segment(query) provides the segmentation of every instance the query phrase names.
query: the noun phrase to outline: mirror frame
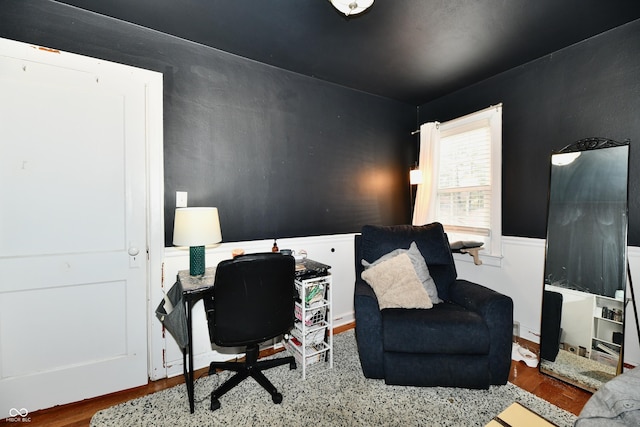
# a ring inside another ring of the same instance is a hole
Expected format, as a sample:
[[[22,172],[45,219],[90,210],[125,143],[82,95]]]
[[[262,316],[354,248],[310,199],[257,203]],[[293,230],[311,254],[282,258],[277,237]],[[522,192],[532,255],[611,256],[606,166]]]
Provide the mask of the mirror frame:
[[[552,181],[554,166],[559,165],[553,163],[554,156],[566,154],[568,158],[565,164],[569,164],[583,152],[592,151],[601,149],[627,146],[626,168],[626,197],[623,214],[625,219],[624,224],[623,251],[621,255],[620,266],[624,273],[622,283],[623,295],[620,304],[622,308],[621,318],[622,328],[622,335],[615,375],[620,375],[624,361],[624,345],[626,294],[628,275],[628,216],[629,174],[630,158],[629,154],[630,144],[630,139],[621,142],[604,138],[593,137],[580,140],[566,146],[560,150],[551,154],[549,165],[549,187],[547,205],[547,228],[545,244],[545,256],[540,336],[539,371],[544,374],[548,375],[592,392],[597,390],[597,385],[600,381],[598,377],[599,371],[589,371],[597,377],[592,381],[583,382],[548,368],[548,364],[554,363],[556,356],[552,356],[553,362],[543,358],[543,346],[545,330],[553,338],[558,337],[558,348],[561,341],[561,322],[545,322],[545,312],[562,310],[564,295],[556,298],[551,294],[547,294],[547,285],[551,285],[548,259],[549,253],[550,221],[553,185]],[[596,315],[595,310],[600,307],[597,303],[599,294],[578,290],[574,290],[578,294],[591,294],[595,296],[591,305],[591,310],[588,314],[590,325],[589,353],[591,356],[593,341],[593,332]],[[582,357],[586,351],[584,347],[568,349]],[[602,384],[608,379],[607,375],[602,375]],[[551,345],[553,354],[553,346],[547,339],[545,348]],[[548,347],[544,349],[545,355],[549,355]],[[565,292],[570,293],[571,289],[567,287]],[[573,302],[575,306],[581,302]]]

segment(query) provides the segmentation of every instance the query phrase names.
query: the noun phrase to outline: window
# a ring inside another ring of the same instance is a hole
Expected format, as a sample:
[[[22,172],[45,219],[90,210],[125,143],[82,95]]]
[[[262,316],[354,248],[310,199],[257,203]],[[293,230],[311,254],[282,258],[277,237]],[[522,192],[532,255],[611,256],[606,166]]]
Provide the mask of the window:
[[[418,187],[413,224],[421,224],[437,221],[442,223],[451,241],[479,241],[485,243],[481,255],[501,256],[501,104],[466,116],[443,123],[426,123],[421,127],[420,168],[427,177]]]

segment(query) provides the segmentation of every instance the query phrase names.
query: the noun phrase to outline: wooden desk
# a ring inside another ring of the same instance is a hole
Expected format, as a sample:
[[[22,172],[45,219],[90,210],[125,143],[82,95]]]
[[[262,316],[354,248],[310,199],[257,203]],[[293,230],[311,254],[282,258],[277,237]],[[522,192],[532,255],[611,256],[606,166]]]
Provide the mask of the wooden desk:
[[[216,267],[210,267],[205,269],[204,275],[200,276],[191,276],[188,270],[182,270],[178,272],[177,281],[182,285],[184,302],[186,307],[186,314],[188,337],[188,345],[186,349],[183,349],[183,372],[186,383],[190,408],[190,412],[194,413],[194,376],[193,353],[192,311],[196,302],[203,298],[205,292],[214,286]]]

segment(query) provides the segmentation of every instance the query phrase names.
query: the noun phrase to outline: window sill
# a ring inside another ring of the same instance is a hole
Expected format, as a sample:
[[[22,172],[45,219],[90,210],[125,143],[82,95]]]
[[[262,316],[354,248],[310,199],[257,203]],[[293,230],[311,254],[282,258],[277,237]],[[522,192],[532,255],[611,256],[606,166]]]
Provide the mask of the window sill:
[[[493,255],[480,253],[479,258],[482,263],[481,265],[485,265],[495,267],[502,267],[502,256]],[[453,253],[453,257],[456,262],[464,262],[474,264],[474,258],[471,254],[465,253]]]

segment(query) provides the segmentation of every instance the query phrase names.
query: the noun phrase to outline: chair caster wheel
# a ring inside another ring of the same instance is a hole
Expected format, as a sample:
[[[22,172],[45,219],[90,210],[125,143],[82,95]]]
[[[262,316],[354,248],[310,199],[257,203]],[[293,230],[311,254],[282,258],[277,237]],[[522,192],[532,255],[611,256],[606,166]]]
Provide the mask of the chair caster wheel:
[[[218,399],[212,397],[211,402],[210,410],[213,411],[214,411],[220,408],[221,406],[221,405]]]
[[[292,361],[289,365],[290,370],[293,370],[297,369],[297,365],[295,361]]]
[[[275,404],[279,404],[282,402],[283,398],[282,394],[278,393],[276,393],[272,395],[272,399]]]

